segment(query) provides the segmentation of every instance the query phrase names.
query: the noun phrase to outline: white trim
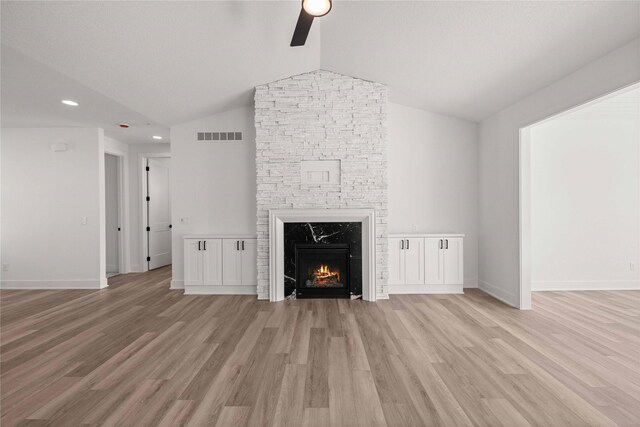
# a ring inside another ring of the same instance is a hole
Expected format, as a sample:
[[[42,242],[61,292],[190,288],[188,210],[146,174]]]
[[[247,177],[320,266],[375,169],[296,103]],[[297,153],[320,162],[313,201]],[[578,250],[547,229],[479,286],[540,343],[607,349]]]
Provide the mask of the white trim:
[[[284,223],[291,222],[362,222],[362,248],[363,256],[362,263],[363,299],[367,301],[376,301],[377,297],[376,288],[376,248],[375,215],[374,209],[282,209],[278,210],[269,210],[269,261],[270,273],[269,287],[270,302],[284,300]]]
[[[104,154],[109,154],[117,157],[118,173],[118,181],[119,217],[118,222],[121,230],[119,236],[119,260],[118,271],[120,275],[134,271],[132,269],[130,255],[130,241],[131,237],[130,228],[130,214],[129,201],[130,195],[129,190],[130,186],[129,169],[129,153],[111,147],[104,150]]]
[[[519,273],[520,283],[518,289],[518,307],[522,310],[528,310],[532,308],[531,292],[532,288],[531,279],[531,191],[531,142],[530,127],[519,129],[519,242],[520,246],[519,255],[519,265],[520,269]]]
[[[606,291],[629,290],[640,290],[640,281],[636,280],[566,280],[562,281],[533,281],[533,291],[582,291],[597,290]]]
[[[88,289],[97,290],[107,287],[106,278],[104,278],[97,280],[3,280],[0,284],[0,289],[12,289],[17,290],[21,289],[36,290],[53,290],[76,289]]]
[[[389,285],[389,294],[422,294],[426,295],[431,294],[464,294],[462,285],[419,285]]]
[[[249,286],[235,285],[233,286],[189,286],[185,288],[184,295],[257,295],[257,286]]]
[[[174,290],[179,289],[185,289],[184,280],[171,280],[170,285],[170,289]]]
[[[517,300],[516,295],[510,292],[507,292],[502,289],[495,286],[483,280],[478,280],[478,288],[487,294],[501,301],[506,304],[515,308],[520,308],[514,302]]]

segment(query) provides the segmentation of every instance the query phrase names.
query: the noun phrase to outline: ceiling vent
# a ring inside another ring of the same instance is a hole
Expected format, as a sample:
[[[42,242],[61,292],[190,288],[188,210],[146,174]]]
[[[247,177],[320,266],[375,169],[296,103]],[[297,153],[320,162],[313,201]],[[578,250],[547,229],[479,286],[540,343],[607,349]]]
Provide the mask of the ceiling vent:
[[[242,132],[197,132],[197,142],[209,142],[232,141],[243,141],[243,136]]]

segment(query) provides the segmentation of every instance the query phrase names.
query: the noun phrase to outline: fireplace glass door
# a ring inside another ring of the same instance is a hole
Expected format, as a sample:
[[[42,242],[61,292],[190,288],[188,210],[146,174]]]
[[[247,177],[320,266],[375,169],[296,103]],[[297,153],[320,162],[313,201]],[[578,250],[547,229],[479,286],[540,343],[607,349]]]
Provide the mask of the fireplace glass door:
[[[296,248],[296,297],[301,298],[349,298],[350,294],[349,285],[349,244],[298,244]]]

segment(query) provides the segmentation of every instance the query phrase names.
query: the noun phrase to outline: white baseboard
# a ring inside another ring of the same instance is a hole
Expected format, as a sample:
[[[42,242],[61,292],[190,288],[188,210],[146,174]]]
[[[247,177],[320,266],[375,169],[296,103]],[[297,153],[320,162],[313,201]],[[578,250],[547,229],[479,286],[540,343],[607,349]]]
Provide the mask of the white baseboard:
[[[41,290],[88,289],[97,290],[107,287],[106,278],[96,280],[2,280],[0,283],[0,288],[5,289],[18,290],[22,289],[27,290]]]
[[[170,287],[170,289],[174,290],[177,289],[184,289],[184,281],[182,280],[171,280]]]
[[[464,286],[464,288],[478,288],[478,280],[477,278],[475,279],[465,279]]]
[[[517,299],[516,295],[510,292],[507,292],[502,289],[495,286],[487,282],[482,280],[478,280],[478,287],[484,292],[508,305],[518,308]]]
[[[569,281],[532,281],[532,291],[581,291],[600,290],[604,291],[613,290],[640,290],[640,281],[636,280],[608,280],[586,281],[585,280]]]
[[[257,295],[257,287],[255,286],[185,286],[185,295]]]
[[[389,285],[389,294],[463,294],[463,285]]]
[[[377,294],[376,296],[376,300],[388,300],[389,298],[389,293],[384,294],[384,293],[382,294]]]

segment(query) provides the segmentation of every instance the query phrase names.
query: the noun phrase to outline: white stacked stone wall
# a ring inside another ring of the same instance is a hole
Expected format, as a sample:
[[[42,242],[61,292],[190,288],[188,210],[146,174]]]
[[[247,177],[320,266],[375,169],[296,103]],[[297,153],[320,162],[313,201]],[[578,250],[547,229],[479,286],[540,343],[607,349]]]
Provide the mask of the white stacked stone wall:
[[[386,298],[388,294],[387,215],[387,172],[386,139],[387,91],[385,85],[322,70],[318,70],[256,87],[255,104],[257,190],[258,279],[258,295],[260,299],[269,299],[269,240],[268,219],[269,209],[316,208],[336,209],[345,208],[375,208],[376,222],[376,290],[378,298]],[[305,160],[341,160],[341,185],[310,185],[301,183],[301,163]]]

